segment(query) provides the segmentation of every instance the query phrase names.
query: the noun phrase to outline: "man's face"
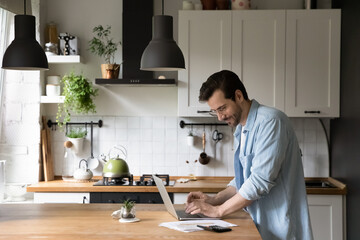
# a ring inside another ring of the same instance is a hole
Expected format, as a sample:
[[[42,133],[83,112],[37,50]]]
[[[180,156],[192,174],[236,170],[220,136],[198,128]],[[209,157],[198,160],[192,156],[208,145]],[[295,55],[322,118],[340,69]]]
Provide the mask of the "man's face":
[[[236,103],[236,102],[231,99],[226,99],[223,92],[220,90],[216,90],[206,103],[210,106],[211,110],[215,110],[217,114],[218,120],[226,122],[229,126],[236,127],[240,122],[243,111],[239,104]]]

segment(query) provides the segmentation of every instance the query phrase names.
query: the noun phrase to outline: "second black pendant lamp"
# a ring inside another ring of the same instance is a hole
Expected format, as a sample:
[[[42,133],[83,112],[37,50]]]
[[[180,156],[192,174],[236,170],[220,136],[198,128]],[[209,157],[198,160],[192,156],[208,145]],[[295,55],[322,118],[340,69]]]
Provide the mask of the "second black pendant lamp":
[[[141,58],[141,70],[156,71],[174,71],[182,69],[185,69],[185,64],[184,57],[180,49],[176,43],[173,38],[173,20],[172,16],[164,15],[164,0],[162,0],[162,15],[158,15],[153,17],[153,35],[152,39],[144,51]]]
[[[4,54],[2,65],[2,69],[19,70],[48,70],[48,63],[47,58],[43,49],[40,45],[35,38],[35,17],[31,15],[26,15],[26,0],[24,0],[24,15],[15,15],[15,38],[6,50]]]

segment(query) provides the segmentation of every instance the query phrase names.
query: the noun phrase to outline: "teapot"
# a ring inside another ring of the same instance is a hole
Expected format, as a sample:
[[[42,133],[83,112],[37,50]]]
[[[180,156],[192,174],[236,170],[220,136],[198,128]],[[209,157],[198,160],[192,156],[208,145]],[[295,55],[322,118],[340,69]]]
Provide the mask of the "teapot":
[[[90,180],[93,176],[93,175],[92,171],[88,169],[88,164],[86,160],[85,159],[81,159],[79,163],[79,169],[77,169],[74,173],[74,179],[79,180]],[[83,160],[85,163],[85,167],[83,166],[82,165]]]
[[[103,177],[114,178],[121,178],[130,177],[131,174],[130,174],[128,165],[124,159],[119,157],[119,153],[123,155],[126,160],[127,154],[126,149],[122,146],[119,145],[112,148],[109,152],[109,160],[105,161],[104,162],[103,173]],[[115,150],[116,156],[113,155],[113,154]]]

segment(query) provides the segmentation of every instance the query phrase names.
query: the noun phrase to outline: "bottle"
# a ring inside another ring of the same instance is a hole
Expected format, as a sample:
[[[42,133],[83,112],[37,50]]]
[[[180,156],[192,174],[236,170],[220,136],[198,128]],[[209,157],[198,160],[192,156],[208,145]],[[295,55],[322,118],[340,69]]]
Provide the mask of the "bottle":
[[[64,144],[64,157],[62,169],[62,178],[64,181],[68,181],[73,180],[74,173],[75,169],[74,162],[74,157],[72,152],[71,149],[72,144],[71,141],[66,141]]]

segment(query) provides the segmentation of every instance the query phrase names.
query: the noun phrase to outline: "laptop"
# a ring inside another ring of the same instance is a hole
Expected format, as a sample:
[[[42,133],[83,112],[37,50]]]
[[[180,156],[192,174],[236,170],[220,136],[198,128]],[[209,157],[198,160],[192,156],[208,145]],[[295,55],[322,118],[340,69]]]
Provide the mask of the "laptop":
[[[172,203],[167,191],[164,185],[162,180],[154,175],[152,175],[162,199],[164,203],[167,210],[172,216],[181,221],[186,220],[210,220],[219,219],[221,218],[208,217],[202,214],[189,214],[184,211],[186,210],[175,210],[175,208]]]

